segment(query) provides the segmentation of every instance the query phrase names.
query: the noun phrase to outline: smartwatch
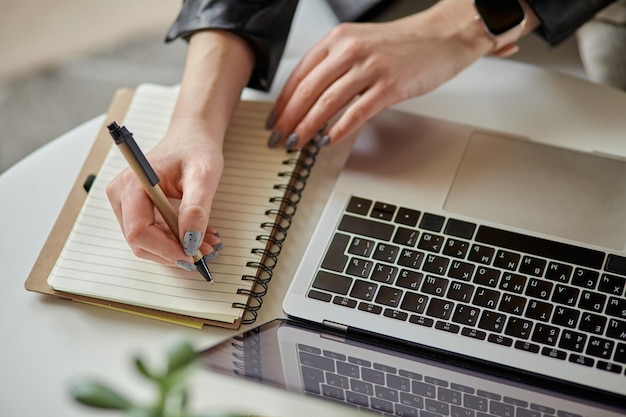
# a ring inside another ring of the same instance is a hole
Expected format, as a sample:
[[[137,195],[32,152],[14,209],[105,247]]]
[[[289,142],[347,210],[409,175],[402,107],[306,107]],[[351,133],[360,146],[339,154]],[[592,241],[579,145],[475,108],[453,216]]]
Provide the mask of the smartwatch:
[[[473,0],[475,8],[477,12],[476,20],[482,25],[488,36],[494,40],[494,46],[490,55],[502,57],[508,56],[514,53],[518,50],[516,43],[523,33],[526,22],[526,14],[519,0]]]

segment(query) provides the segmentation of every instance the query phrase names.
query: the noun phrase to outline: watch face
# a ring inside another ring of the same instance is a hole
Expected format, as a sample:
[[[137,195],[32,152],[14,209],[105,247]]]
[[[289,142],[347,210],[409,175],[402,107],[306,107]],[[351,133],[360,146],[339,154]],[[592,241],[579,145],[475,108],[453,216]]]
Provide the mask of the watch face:
[[[521,6],[518,0],[475,0],[475,6],[488,30],[495,36],[502,34],[522,23],[525,17],[524,11]]]

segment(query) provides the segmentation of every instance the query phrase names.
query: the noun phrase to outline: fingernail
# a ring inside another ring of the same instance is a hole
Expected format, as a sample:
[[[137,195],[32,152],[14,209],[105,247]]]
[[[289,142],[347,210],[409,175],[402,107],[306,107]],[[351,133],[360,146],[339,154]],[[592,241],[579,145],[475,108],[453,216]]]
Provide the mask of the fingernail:
[[[297,135],[298,134],[292,133],[288,138],[285,143],[285,149],[289,150],[293,148],[297,143],[299,139]]]
[[[222,237],[221,236],[219,232],[216,232],[215,231],[214,236],[220,238],[218,237]]]
[[[201,232],[197,231],[187,231],[184,236],[183,242],[183,246],[185,254],[189,256],[192,256],[197,253],[200,247],[201,243]]]
[[[177,260],[176,263],[177,266],[187,271],[194,271],[197,269],[195,265],[193,263],[183,260]]]
[[[219,252],[215,251],[214,251],[203,256],[204,261],[207,262],[208,262],[214,259],[219,256]]]
[[[330,142],[330,137],[327,135],[325,135],[319,140],[318,145],[319,147],[323,147],[327,146]]]
[[[275,130],[276,131],[272,131],[267,144],[268,147],[272,148],[276,147],[276,146],[280,140],[281,136],[280,132]]]
[[[224,249],[224,244],[221,242],[220,242],[217,244],[212,246],[214,250],[215,251],[219,251],[223,249]]]
[[[269,130],[273,128],[276,121],[277,117],[276,113],[273,111],[271,111],[268,116],[265,123],[265,127],[268,131]]]

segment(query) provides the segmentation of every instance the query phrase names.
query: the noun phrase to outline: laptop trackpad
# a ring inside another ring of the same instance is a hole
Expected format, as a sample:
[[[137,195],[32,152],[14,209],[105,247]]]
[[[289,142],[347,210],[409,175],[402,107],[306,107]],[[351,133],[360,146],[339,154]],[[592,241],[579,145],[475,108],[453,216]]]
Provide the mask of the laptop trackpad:
[[[470,140],[444,206],[447,211],[519,228],[619,250],[624,249],[626,234],[626,162],[595,155],[562,149],[523,140],[491,136],[481,133],[475,133]]]

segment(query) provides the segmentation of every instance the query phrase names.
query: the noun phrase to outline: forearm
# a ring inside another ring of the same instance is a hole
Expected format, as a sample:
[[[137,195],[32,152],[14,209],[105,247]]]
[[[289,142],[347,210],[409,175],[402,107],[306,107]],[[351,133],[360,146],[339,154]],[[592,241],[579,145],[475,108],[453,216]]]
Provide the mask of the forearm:
[[[189,48],[178,99],[172,117],[171,126],[183,120],[205,123],[210,137],[222,140],[232,114],[238,102],[241,91],[247,83],[254,65],[254,60],[251,50],[245,41],[238,36],[226,31],[216,30],[208,30],[195,33],[190,39]]]

